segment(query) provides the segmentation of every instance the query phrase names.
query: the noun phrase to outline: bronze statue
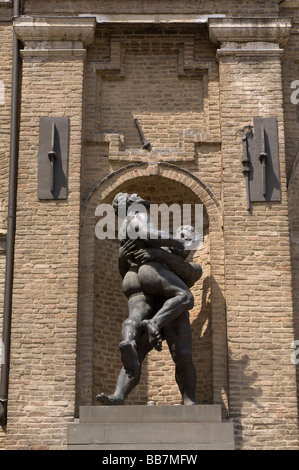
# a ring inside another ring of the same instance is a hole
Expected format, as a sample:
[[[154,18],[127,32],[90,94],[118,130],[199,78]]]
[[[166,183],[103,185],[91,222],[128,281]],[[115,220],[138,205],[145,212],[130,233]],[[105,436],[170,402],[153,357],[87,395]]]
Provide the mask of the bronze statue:
[[[114,198],[114,208],[117,215],[121,204],[126,204],[127,215],[120,229],[119,270],[123,280],[123,290],[128,299],[129,316],[122,324],[122,342],[119,344],[123,366],[118,378],[116,389],[113,395],[108,396],[104,394],[97,395],[97,399],[103,404],[116,405],[123,404],[126,397],[139,382],[141,365],[148,352],[155,347],[158,351],[162,349],[162,340],[166,339],[171,354],[176,366],[175,376],[185,404],[195,404],[196,374],[192,359],[191,330],[188,311],[193,307],[193,297],[189,289],[202,275],[202,269],[198,264],[185,261],[189,251],[185,249],[187,243],[183,239],[190,241],[194,235],[194,229],[190,227],[181,227],[174,238],[169,235],[157,230],[146,212],[136,213],[129,210],[133,204],[141,204],[147,208],[150,204],[135,194],[131,195],[120,193]],[[134,230],[138,225],[139,239],[131,240],[128,236],[130,229]]]

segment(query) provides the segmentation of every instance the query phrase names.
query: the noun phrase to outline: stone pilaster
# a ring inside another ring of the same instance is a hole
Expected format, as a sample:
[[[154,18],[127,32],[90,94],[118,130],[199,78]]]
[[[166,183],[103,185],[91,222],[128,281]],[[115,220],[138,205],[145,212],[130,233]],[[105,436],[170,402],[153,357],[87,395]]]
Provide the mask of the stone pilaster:
[[[294,340],[290,248],[288,229],[288,209],[286,185],[284,126],[281,69],[281,57],[290,27],[290,20],[273,18],[227,18],[209,20],[210,39],[219,45],[217,52],[220,76],[220,107],[222,140],[223,192],[225,249],[228,352],[229,352],[229,399],[231,416],[235,422],[237,445],[244,448],[267,449],[296,448],[298,435],[295,370],[290,357],[290,344]],[[244,177],[242,171],[242,134],[256,117],[276,117],[278,122],[281,194],[281,201],[274,203],[253,203],[250,213],[246,207],[246,193]]]
[[[12,342],[8,416],[8,424],[11,431],[7,441],[7,448],[28,448],[21,436],[26,434],[30,422],[30,448],[61,448],[66,438],[66,426],[74,417],[78,288],[81,147],[83,79],[85,48],[93,39],[95,20],[91,18],[38,18],[20,17],[14,21],[15,33],[22,43],[22,87],[16,240],[15,253],[15,271],[13,297]],[[39,120],[41,116],[56,117],[68,117],[70,122],[68,183],[67,200],[38,201],[38,181],[38,160]]]

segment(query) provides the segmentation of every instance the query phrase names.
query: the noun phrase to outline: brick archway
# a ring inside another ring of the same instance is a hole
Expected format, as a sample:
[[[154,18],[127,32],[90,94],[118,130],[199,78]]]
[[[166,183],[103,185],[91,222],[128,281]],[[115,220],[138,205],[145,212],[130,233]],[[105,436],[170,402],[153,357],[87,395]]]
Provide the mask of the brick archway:
[[[78,359],[77,382],[77,405],[91,404],[95,395],[94,384],[94,371],[92,371],[92,363],[99,363],[100,359],[95,351],[93,344],[97,329],[101,328],[96,312],[106,293],[105,288],[105,282],[99,283],[96,272],[97,268],[95,257],[99,258],[100,254],[95,255],[97,248],[97,241],[94,235],[95,221],[95,210],[98,204],[111,202],[115,194],[129,185],[137,186],[141,182],[152,182],[157,178],[164,183],[177,188],[185,188],[189,195],[203,204],[208,219],[209,229],[209,292],[211,307],[211,319],[213,323],[212,345],[211,358],[211,396],[210,400],[214,403],[222,403],[227,413],[226,386],[227,366],[225,310],[224,289],[224,259],[222,221],[222,210],[220,204],[206,185],[189,171],[172,164],[156,163],[158,164],[130,164],[110,174],[94,187],[84,203],[82,218],[81,237],[79,317],[78,324]],[[116,251],[115,242],[113,248],[110,247],[112,253]],[[116,380],[113,372],[111,380]],[[86,367],[86,363],[90,363],[90,368]]]
[[[97,204],[111,199],[111,195],[117,193],[118,189],[124,182],[137,178],[158,175],[182,184],[191,189],[202,202],[206,208],[210,221],[214,221],[215,227],[218,226],[221,231],[223,223],[223,215],[221,205],[210,189],[204,182],[189,171],[173,164],[162,162],[150,164],[146,162],[142,163],[132,163],[113,172],[104,178],[97,184],[93,188],[88,195],[84,204],[86,210],[95,199]]]

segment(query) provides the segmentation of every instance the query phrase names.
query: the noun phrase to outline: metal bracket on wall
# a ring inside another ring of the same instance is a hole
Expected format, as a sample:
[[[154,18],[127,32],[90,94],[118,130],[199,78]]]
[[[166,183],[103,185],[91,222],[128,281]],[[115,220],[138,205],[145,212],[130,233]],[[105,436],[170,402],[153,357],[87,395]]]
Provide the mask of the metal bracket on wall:
[[[243,137],[243,156],[242,160],[244,177],[245,176],[247,196],[247,208],[249,211],[251,202],[277,201],[281,200],[278,140],[278,127],[276,118],[255,118],[253,130],[249,125],[249,129]]]
[[[69,149],[69,118],[65,117],[40,117],[39,134],[38,172],[38,199],[67,199],[67,194],[68,157]]]

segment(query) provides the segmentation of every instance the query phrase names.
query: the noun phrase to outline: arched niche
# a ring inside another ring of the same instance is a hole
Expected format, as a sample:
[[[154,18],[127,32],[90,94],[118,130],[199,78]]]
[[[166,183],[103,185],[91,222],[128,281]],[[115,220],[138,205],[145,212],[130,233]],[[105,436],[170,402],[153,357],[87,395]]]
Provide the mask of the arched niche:
[[[118,242],[114,240],[98,240],[95,236],[95,227],[96,223],[95,210],[100,203],[111,203],[117,192],[136,192],[156,204],[204,204],[204,227],[205,241],[201,248],[192,254],[192,260],[200,263],[203,268],[203,278],[197,282],[192,290],[195,300],[195,305],[190,314],[193,333],[193,352],[195,365],[197,372],[197,403],[222,403],[227,411],[226,388],[227,365],[226,358],[226,325],[225,320],[223,242],[221,208],[211,192],[203,183],[187,171],[173,165],[155,165],[130,165],[115,172],[98,184],[85,202],[82,214],[80,266],[80,282],[78,336],[77,400],[77,406],[95,404],[95,395],[101,391],[112,394],[121,365],[118,347],[121,337],[121,325],[127,314],[127,302],[121,288],[121,281],[117,265]],[[144,364],[140,384],[129,396],[126,404],[146,404],[148,400],[154,400],[158,404],[174,404],[180,402],[180,395],[174,377],[174,368],[166,344],[161,352],[152,351]]]

